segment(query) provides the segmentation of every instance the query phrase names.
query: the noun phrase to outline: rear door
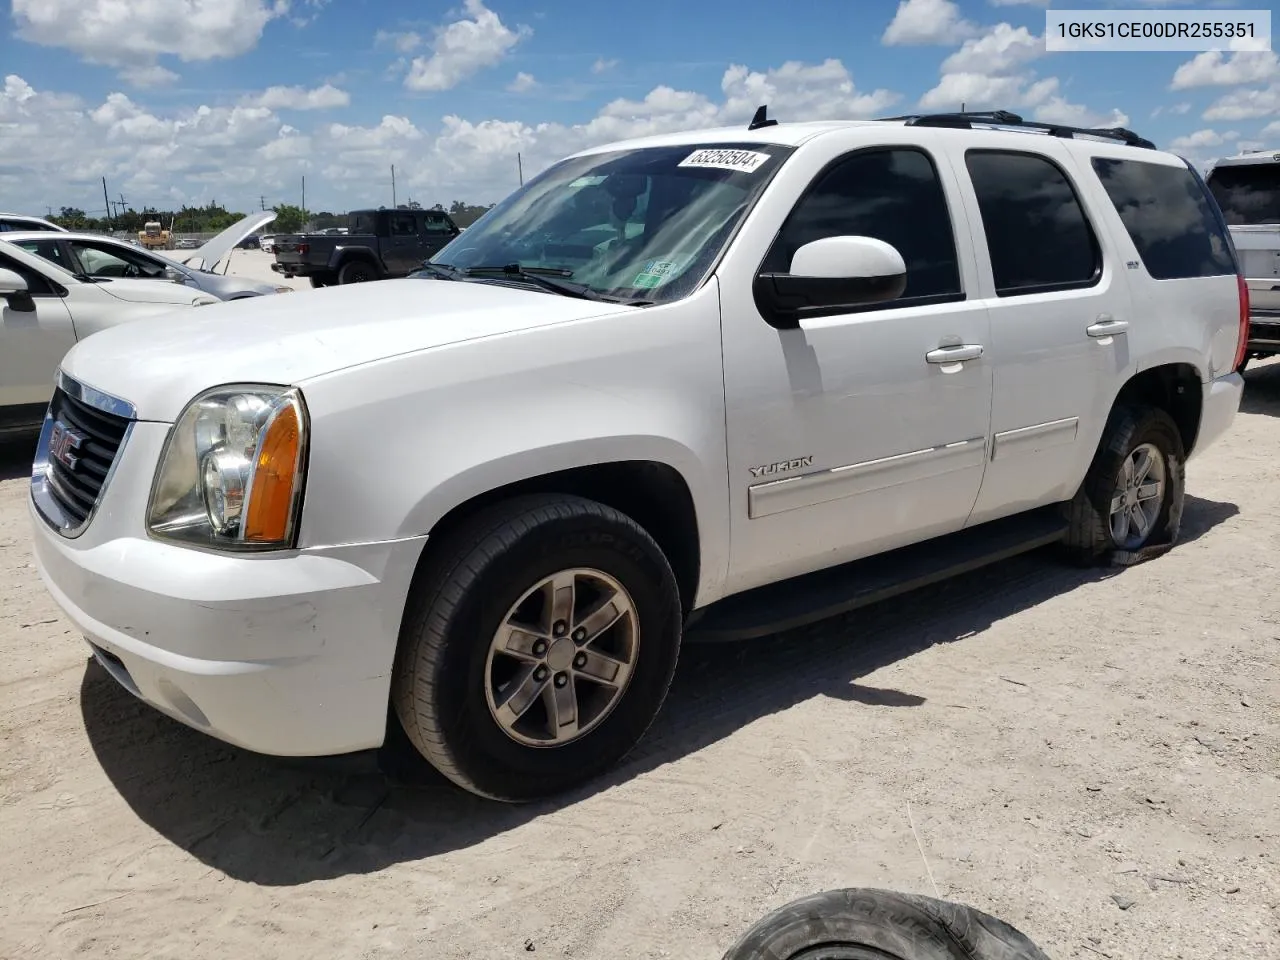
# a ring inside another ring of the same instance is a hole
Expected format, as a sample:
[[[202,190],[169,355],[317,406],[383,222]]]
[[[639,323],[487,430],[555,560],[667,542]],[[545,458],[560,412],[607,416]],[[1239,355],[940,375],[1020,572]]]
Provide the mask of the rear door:
[[[63,297],[64,289],[49,276],[17,257],[0,250],[0,268],[14,271],[26,281],[35,306],[35,311],[16,310],[4,300],[0,300],[0,427],[6,422],[38,422],[51,396],[54,374],[64,355],[77,341],[71,314]]]
[[[1133,306],[1113,237],[1101,227],[1104,199],[1080,189],[1080,173],[1068,150],[1054,138],[992,132],[958,156],[972,217],[983,301],[989,305],[993,391],[990,459],[970,525],[1073,497],[1096,450],[1112,400],[1131,362],[1125,331],[1133,319]]]

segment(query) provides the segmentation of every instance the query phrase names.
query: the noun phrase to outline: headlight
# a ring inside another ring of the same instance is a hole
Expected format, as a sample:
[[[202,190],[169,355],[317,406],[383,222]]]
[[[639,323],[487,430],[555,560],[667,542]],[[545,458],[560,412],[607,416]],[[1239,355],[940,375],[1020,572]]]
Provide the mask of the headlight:
[[[222,386],[201,394],[186,407],[166,441],[151,494],[147,520],[148,532],[157,538],[224,549],[254,550],[291,548],[294,544],[306,465],[308,422],[302,396],[295,388],[250,384]]]

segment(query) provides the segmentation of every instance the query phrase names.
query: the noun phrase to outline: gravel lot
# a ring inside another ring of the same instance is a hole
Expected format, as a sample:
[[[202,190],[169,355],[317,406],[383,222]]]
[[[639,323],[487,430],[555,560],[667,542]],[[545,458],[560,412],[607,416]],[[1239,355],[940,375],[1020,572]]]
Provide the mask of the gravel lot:
[[[138,704],[87,658],[87,647],[60,615],[31,566],[26,498],[29,449],[8,448],[0,459],[0,875],[0,957],[175,958],[464,957],[715,958],[764,911],[803,894],[846,885],[888,886],[970,902],[1019,926],[1055,958],[1280,958],[1280,589],[1280,361],[1251,369],[1245,406],[1229,436],[1190,467],[1183,543],[1168,555],[1131,569],[1081,573],[1034,554],[807,631],[739,646],[688,648],[672,695],[654,730],[616,776],[563,801],[518,809],[484,803],[429,777],[414,785],[287,765],[218,744]],[[270,276],[266,254],[238,253],[232,269]]]

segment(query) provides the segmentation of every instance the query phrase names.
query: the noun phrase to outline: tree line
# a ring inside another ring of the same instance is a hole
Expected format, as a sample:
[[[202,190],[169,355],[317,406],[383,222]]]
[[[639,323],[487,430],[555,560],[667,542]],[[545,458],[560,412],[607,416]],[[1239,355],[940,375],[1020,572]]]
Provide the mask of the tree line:
[[[214,202],[202,207],[184,206],[176,210],[161,210],[148,206],[139,211],[130,208],[116,211],[111,217],[92,217],[80,208],[63,207],[48,219],[62,227],[75,231],[135,233],[142,230],[146,222],[156,221],[176,233],[216,233],[222,231],[248,214],[230,210]],[[305,228],[320,230],[347,226],[347,213],[304,211],[300,206],[281,204],[271,207],[277,218],[266,228],[272,233],[295,233]],[[459,227],[469,226],[493,205],[477,205],[455,200],[447,207],[439,202],[427,209],[447,211]],[[423,209],[421,204],[411,201],[397,206],[403,209]]]

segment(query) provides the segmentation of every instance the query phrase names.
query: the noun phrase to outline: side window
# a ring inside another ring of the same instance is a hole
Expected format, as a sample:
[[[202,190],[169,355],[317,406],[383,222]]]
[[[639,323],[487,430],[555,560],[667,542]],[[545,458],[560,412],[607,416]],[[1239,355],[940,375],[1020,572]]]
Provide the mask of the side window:
[[[0,252],[0,268],[11,270],[23,278],[27,282],[29,292],[34,296],[51,295],[55,292],[51,283],[42,275]]]
[[[415,215],[411,213],[396,213],[391,215],[389,232],[391,236],[416,236],[418,232]]]
[[[450,235],[453,231],[448,221],[442,216],[426,215],[424,232],[429,235],[436,236]]]
[[[1180,279],[1235,274],[1235,266],[1229,243],[1204,190],[1188,167],[1096,157],[1092,164],[1135,245],[1148,273],[1157,280]]]
[[[154,278],[163,275],[163,266],[159,263],[143,256],[137,255],[119,248],[93,245],[80,241],[71,241],[70,245],[75,255],[83,266],[84,272],[91,276],[109,278]]]
[[[997,295],[1007,296],[1089,286],[1097,281],[1101,268],[1101,254],[1097,239],[1072,186],[1065,173],[1046,157],[1024,153],[971,150],[966,155],[966,163],[977,197],[990,256]]]
[[[15,245],[29,253],[47,260],[68,271],[73,273],[77,272],[77,267],[70,263],[64,253],[64,248],[57,240],[26,240],[15,242]]]
[[[838,162],[819,176],[793,209],[762,265],[764,272],[787,273],[796,250],[808,242],[832,236],[868,236],[891,244],[902,254],[907,268],[907,283],[902,297],[883,306],[897,306],[907,299],[944,296],[963,297],[953,228],[943,187],[931,158],[916,148],[900,148],[858,152]]]

